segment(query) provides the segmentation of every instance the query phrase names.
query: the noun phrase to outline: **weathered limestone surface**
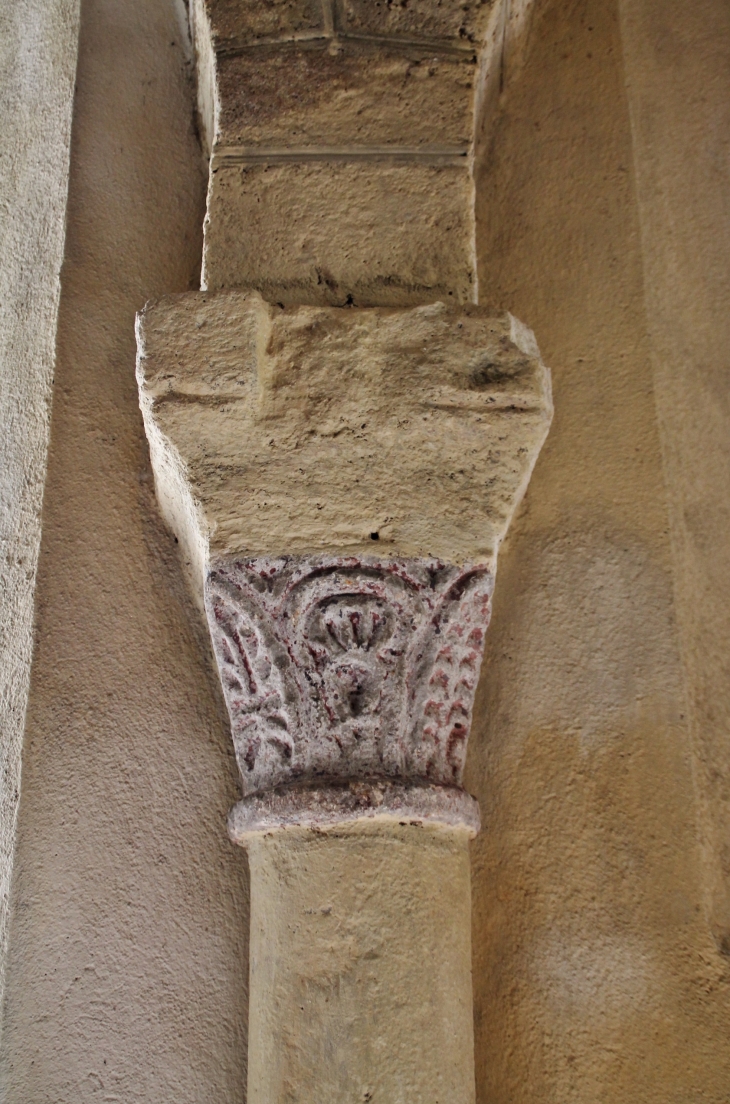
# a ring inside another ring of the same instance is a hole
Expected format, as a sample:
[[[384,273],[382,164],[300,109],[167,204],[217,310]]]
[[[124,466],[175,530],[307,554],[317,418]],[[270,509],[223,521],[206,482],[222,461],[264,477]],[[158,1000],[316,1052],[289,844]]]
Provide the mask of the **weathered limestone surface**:
[[[447,0],[401,0],[395,3],[384,0],[336,0],[337,25],[351,34],[392,34],[415,39],[424,38],[474,44],[480,43],[486,31],[494,0],[461,0],[457,3]]]
[[[264,0],[255,4],[249,0],[205,0],[205,15],[209,19],[216,44],[224,47],[233,43],[251,45],[270,40],[331,37],[336,30],[339,35],[368,36],[398,35],[407,41],[431,40],[463,45],[478,42],[485,31],[485,26],[493,5],[493,0],[414,0],[322,0]]]
[[[357,826],[319,833],[292,830],[253,838],[248,843],[252,898],[248,1101],[253,1104],[292,1100],[324,1103],[382,1101],[392,1104],[469,1104],[474,1100],[473,1027],[471,992],[470,870],[466,834],[435,828]]]
[[[269,40],[322,36],[324,32],[324,7],[321,0],[265,0],[261,3],[252,3],[245,0],[216,0],[198,1],[196,28],[201,20],[209,21],[211,32],[217,44],[240,43],[250,45]]]
[[[146,308],[138,323],[140,392],[161,505],[192,565],[199,595],[210,564],[229,557],[327,552],[439,558],[452,563],[492,565],[548,429],[552,412],[549,377],[530,332],[508,314],[497,316],[477,306],[457,311],[439,303],[409,310],[306,308],[283,310],[250,293],[198,294],[168,298]]]
[[[138,383],[159,500],[184,553],[205,610],[230,720],[244,797],[229,816],[229,835],[250,850],[253,899],[248,1104],[334,1104],[348,1098],[401,1104],[468,1104],[474,1094],[469,952],[469,880],[466,841],[479,830],[479,807],[461,785],[499,548],[552,420],[550,382],[532,333],[511,316],[477,308],[471,154],[478,54],[492,7],[486,4],[363,5],[358,3],[217,5],[200,0],[193,10],[200,112],[211,155],[201,292],[151,303],[138,319]],[[322,939],[316,915],[332,917]],[[323,888],[335,904],[317,904]]]
[[[466,150],[472,140],[473,116],[471,97],[477,61],[473,50],[437,54],[425,47],[399,48],[380,43],[342,43],[334,53],[326,40],[318,44],[285,45],[221,56],[218,62],[220,108],[217,148],[235,145],[281,151],[309,146],[364,147],[453,147]]]
[[[495,316],[473,305],[461,310],[438,303],[407,310],[271,306],[258,293],[190,294],[150,304],[138,321],[138,382],[160,502],[191,567],[199,601],[203,597],[231,722],[244,797],[231,816],[234,840],[281,824],[326,824],[385,817],[479,828],[477,805],[460,787],[498,550],[549,427],[552,412],[549,379],[531,333],[509,315]]]
[[[261,3],[253,3],[249,0],[204,0],[205,18],[209,19],[214,41],[218,46],[253,45],[279,39],[289,40],[329,38],[333,35],[371,36],[398,35],[407,42],[427,41],[463,45],[478,43],[484,34],[494,0],[464,0],[456,4],[451,0],[307,0],[265,0]]]
[[[359,161],[316,156],[283,164],[249,164],[245,168],[213,165],[208,201],[204,282],[209,289],[255,287],[269,300],[283,304],[412,306],[440,298],[466,304],[475,298],[472,249],[471,179],[449,156],[443,165],[379,159]]]
[[[508,71],[479,182],[481,297],[530,321],[553,373],[558,414],[501,557],[482,685],[473,722],[466,784],[481,802],[486,824],[471,848],[478,1100],[514,1104],[726,1104],[730,1082],[728,944],[721,910],[727,739],[730,572],[727,503],[728,204],[729,7],[726,0],[617,4],[610,0],[550,0],[538,6],[517,82]],[[228,1104],[245,1099],[247,933],[246,864],[220,831],[237,788],[226,753],[230,731],[180,582],[174,537],[159,525],[133,377],[132,317],[146,298],[193,286],[200,213],[179,180],[197,182],[198,163],[174,10],[169,0],[95,0],[85,3],[61,351],[55,374],[53,465],[45,496],[40,602],[19,824],[2,1083],[3,1104],[91,1104],[107,1095],[140,1104]],[[308,995],[327,1013],[356,971],[327,972],[358,916],[355,911],[303,972]],[[358,863],[330,864],[319,900],[308,900],[278,946],[301,953],[326,919],[331,883],[362,875]],[[382,960],[387,985],[406,922],[401,920],[382,947],[362,938],[362,973]],[[387,1020],[392,1048],[413,1045],[406,1013]],[[408,924],[407,869],[391,869]],[[434,979],[434,953],[407,959]],[[291,1005],[291,1023],[305,1031],[308,1011]],[[714,800],[697,801],[706,766]],[[441,903],[450,908],[454,884],[444,879]],[[25,389],[30,362],[11,379]],[[402,828],[426,847],[423,828]]]
[[[230,719],[243,796],[229,816],[229,836],[250,849],[253,896],[248,1104],[334,1104],[351,1099],[399,1104],[468,1104],[474,1094],[469,951],[469,875],[465,841],[479,830],[479,806],[461,785],[499,546],[528,481],[552,419],[550,382],[532,333],[511,316],[477,308],[471,151],[479,49],[490,19],[491,4],[422,3],[220,4],[199,1],[193,10],[200,112],[211,156],[201,292],[151,303],[138,319],[138,385],[160,504],[180,543],[207,618]],[[323,936],[315,918],[320,910],[329,920]],[[323,888],[336,904],[317,904]]]
[[[372,305],[409,305],[453,296],[458,303],[476,300],[471,151],[480,52],[493,13],[491,3],[358,4],[354,3],[222,3],[198,1],[193,10],[202,126],[212,155],[202,285],[210,290],[251,286],[276,302]]]

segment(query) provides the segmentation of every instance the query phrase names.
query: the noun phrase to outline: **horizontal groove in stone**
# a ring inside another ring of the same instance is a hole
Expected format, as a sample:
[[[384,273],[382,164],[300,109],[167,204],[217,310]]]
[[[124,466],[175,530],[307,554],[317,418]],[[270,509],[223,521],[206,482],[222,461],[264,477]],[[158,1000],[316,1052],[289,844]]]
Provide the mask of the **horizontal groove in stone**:
[[[302,32],[286,38],[261,38],[251,42],[234,39],[217,40],[214,47],[216,56],[222,58],[233,57],[241,55],[268,52],[278,48],[315,48],[329,45],[333,40],[332,36],[320,30],[311,32]]]
[[[407,53],[412,52],[460,57],[466,60],[476,60],[477,48],[473,43],[463,43],[457,40],[436,40],[387,35],[375,35],[355,33],[328,34],[322,30],[297,34],[284,38],[259,39],[254,42],[244,42],[236,39],[220,40],[215,45],[216,55],[222,58],[267,51],[278,48],[300,48],[335,47],[339,44],[369,45]]]
[[[212,156],[211,170],[246,165],[328,162],[388,162],[467,166],[470,149],[461,147],[378,147],[273,149],[227,146],[215,150]]]
[[[384,47],[406,50],[412,50],[460,57],[476,61],[477,49],[472,43],[462,43],[457,40],[450,41],[410,38],[399,36],[383,36],[353,33],[348,33],[337,36],[340,40],[358,43],[366,43]]]

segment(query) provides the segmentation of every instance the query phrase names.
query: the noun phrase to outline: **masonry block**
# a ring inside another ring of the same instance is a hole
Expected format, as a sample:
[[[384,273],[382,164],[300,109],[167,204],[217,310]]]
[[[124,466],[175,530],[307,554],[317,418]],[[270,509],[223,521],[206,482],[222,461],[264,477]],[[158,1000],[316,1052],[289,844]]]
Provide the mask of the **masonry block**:
[[[472,181],[464,158],[462,163],[424,164],[391,160],[357,162],[334,159],[240,166],[222,164],[211,173],[205,234],[203,283],[209,291],[252,286],[272,301],[286,304],[407,306],[443,298],[465,303],[474,299]]]

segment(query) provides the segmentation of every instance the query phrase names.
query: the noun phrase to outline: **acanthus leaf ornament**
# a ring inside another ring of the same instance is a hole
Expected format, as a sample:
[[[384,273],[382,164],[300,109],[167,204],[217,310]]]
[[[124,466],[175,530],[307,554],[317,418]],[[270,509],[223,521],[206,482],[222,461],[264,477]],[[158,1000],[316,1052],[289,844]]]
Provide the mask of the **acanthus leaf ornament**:
[[[408,812],[408,788],[422,800],[425,788],[460,788],[473,702],[489,615],[493,579],[486,566],[457,567],[435,559],[315,556],[263,557],[217,564],[206,583],[207,614],[231,724],[245,801],[250,797],[297,786],[300,794],[315,783],[335,790],[355,784],[397,788],[399,813]]]

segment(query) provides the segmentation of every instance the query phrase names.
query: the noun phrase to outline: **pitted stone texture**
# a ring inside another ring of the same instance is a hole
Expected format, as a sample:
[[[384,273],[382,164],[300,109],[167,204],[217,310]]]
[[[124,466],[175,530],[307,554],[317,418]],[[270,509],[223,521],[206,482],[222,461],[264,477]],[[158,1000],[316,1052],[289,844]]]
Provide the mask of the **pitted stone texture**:
[[[272,307],[256,295],[190,293],[149,305],[138,321],[140,394],[160,503],[190,562],[199,594],[211,563],[228,558],[317,553],[440,559],[452,563],[492,563],[548,430],[552,413],[549,377],[530,332],[509,315],[495,316],[479,307],[456,309],[439,303],[411,310]]]
[[[313,303],[404,306],[446,298],[465,303],[476,298],[471,152],[479,53],[493,6],[486,0],[419,0],[388,3],[291,0],[194,0],[192,7],[201,131],[211,162],[202,283],[206,289],[252,288],[285,305]]]
[[[283,150],[306,147],[459,147],[466,150],[472,140],[473,122],[472,92],[478,66],[474,54],[436,54],[425,49],[405,51],[386,44],[344,41],[334,53],[326,40],[294,46],[288,45],[218,57],[217,63],[220,106],[216,147],[235,145]]]
[[[342,32],[401,36],[407,38],[427,38],[480,44],[486,34],[495,0],[336,0],[338,15],[338,27]]]
[[[464,304],[474,299],[472,182],[465,157],[455,164],[324,160],[227,167],[214,167],[210,179],[203,263],[203,286],[210,290],[254,288],[273,301],[291,305],[411,306],[444,298]]]
[[[261,41],[283,40],[325,32],[323,9],[323,0],[197,0],[199,18],[205,18],[209,25],[214,44],[222,46],[233,40],[243,44],[254,44]]]
[[[489,617],[493,576],[482,566],[459,567],[434,560],[395,560],[370,557],[287,557],[258,559],[219,565],[211,572],[205,589],[209,626],[231,722],[234,745],[245,796],[293,783],[384,779],[458,786],[462,777],[473,704]]]
[[[356,35],[391,36],[396,38],[477,44],[484,38],[495,0],[198,0],[201,15],[208,21],[213,40],[219,47],[235,45],[250,46],[264,42],[288,40],[319,35],[338,36]]]

